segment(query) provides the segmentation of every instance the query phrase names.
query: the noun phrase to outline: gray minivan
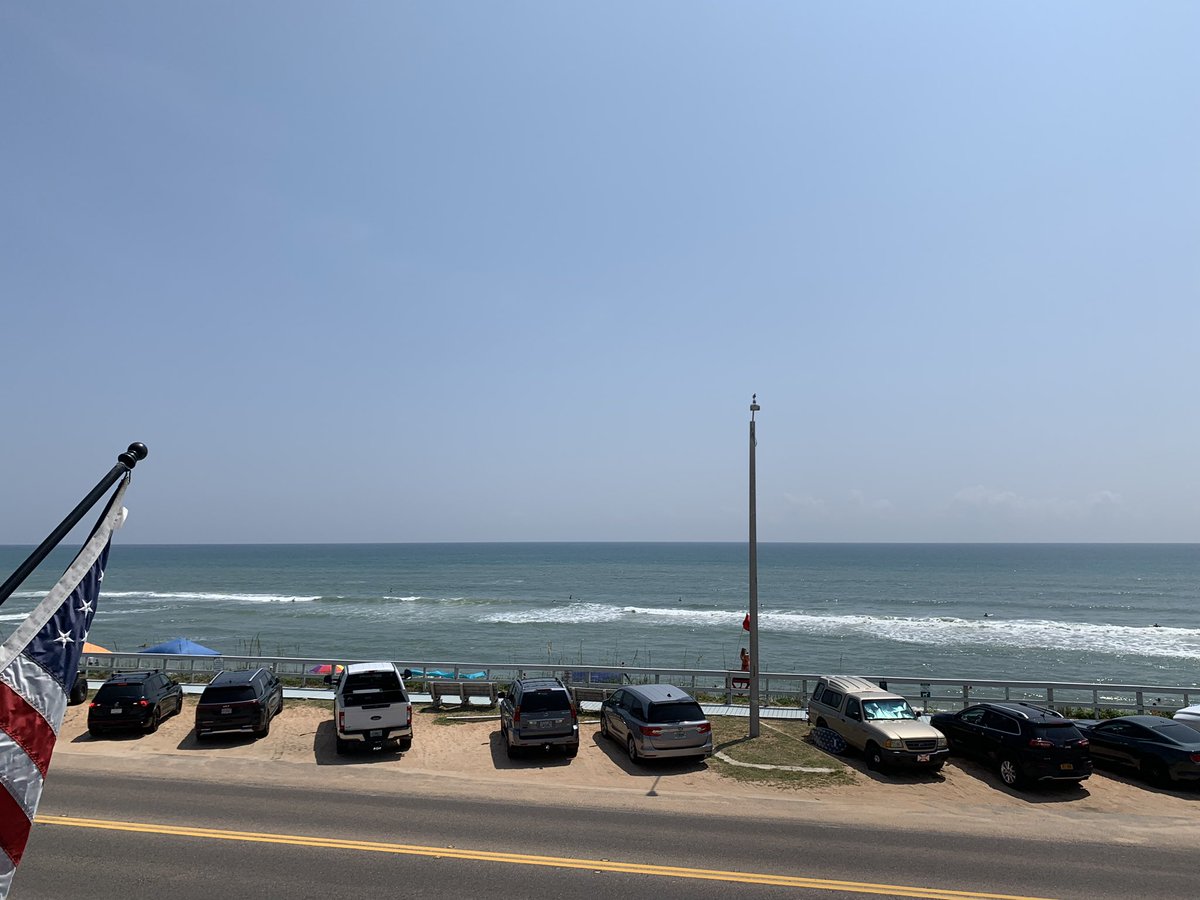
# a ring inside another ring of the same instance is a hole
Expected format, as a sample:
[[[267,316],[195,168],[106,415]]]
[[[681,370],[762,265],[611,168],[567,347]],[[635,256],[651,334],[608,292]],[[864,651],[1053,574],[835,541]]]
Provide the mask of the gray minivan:
[[[625,746],[631,760],[676,757],[692,757],[703,759],[713,755],[712,729],[698,702],[680,688],[667,684],[627,685],[602,702],[600,713],[600,734]]]

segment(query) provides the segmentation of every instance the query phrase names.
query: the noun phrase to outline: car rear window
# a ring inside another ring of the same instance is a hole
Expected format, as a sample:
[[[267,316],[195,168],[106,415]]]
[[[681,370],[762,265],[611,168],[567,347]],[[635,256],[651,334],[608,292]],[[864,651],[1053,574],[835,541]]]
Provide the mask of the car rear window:
[[[1183,743],[1200,743],[1200,737],[1195,730],[1185,724],[1173,723],[1168,723],[1160,725],[1155,725],[1152,730],[1171,739]]]
[[[95,698],[96,702],[112,703],[122,700],[135,700],[143,697],[144,689],[143,683],[113,683],[109,682],[101,686]]]
[[[359,706],[375,704],[405,702],[406,698],[402,683],[395,672],[383,671],[360,673],[346,676],[346,682],[343,689],[343,698],[345,706]]]
[[[221,704],[250,701],[256,699],[254,689],[249,685],[229,685],[225,686],[209,686],[203,692],[199,702],[203,704]]]
[[[1060,743],[1082,740],[1082,735],[1075,726],[1064,722],[1063,724],[1051,723],[1044,723],[1035,725],[1033,730],[1036,737]]]
[[[566,711],[570,709],[570,699],[564,691],[556,690],[540,690],[522,694],[521,709],[525,712]]]
[[[699,721],[704,720],[705,716],[699,704],[694,701],[677,701],[651,704],[648,711],[647,722],[659,724],[687,721]]]

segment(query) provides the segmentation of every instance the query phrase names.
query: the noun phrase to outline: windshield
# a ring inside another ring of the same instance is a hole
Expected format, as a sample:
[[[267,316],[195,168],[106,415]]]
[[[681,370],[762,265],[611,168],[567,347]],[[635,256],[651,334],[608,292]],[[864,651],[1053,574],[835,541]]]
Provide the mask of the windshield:
[[[557,690],[546,690],[542,691],[527,692],[522,696],[521,709],[525,712],[539,712],[556,711],[565,712],[570,710],[570,699],[565,691]]]
[[[897,698],[898,699],[864,700],[862,705],[865,719],[871,720],[875,719],[884,720],[916,720],[917,716],[905,699]]]

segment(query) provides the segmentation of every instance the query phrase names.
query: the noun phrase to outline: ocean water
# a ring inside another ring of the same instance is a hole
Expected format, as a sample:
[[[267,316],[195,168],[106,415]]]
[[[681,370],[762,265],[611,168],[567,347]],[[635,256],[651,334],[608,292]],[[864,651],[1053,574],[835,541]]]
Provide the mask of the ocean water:
[[[226,653],[441,661],[736,668],[748,598],[748,553],[745,543],[622,543],[127,546],[115,543],[90,640],[114,650],[129,650],[182,635]],[[1023,679],[1191,686],[1200,684],[1200,545],[759,544],[760,666],[772,672],[847,672],[974,679]],[[0,635],[6,636],[70,562],[73,548],[57,550],[0,610]],[[0,572],[12,572],[31,548],[0,547]]]

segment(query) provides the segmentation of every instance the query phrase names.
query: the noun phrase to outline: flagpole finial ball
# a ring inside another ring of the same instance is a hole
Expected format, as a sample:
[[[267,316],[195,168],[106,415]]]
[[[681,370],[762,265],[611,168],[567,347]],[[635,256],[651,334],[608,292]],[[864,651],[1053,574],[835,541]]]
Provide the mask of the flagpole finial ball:
[[[130,469],[134,468],[138,461],[144,459],[148,456],[148,449],[144,443],[138,442],[130,444],[125,452],[118,456],[118,462]]]

